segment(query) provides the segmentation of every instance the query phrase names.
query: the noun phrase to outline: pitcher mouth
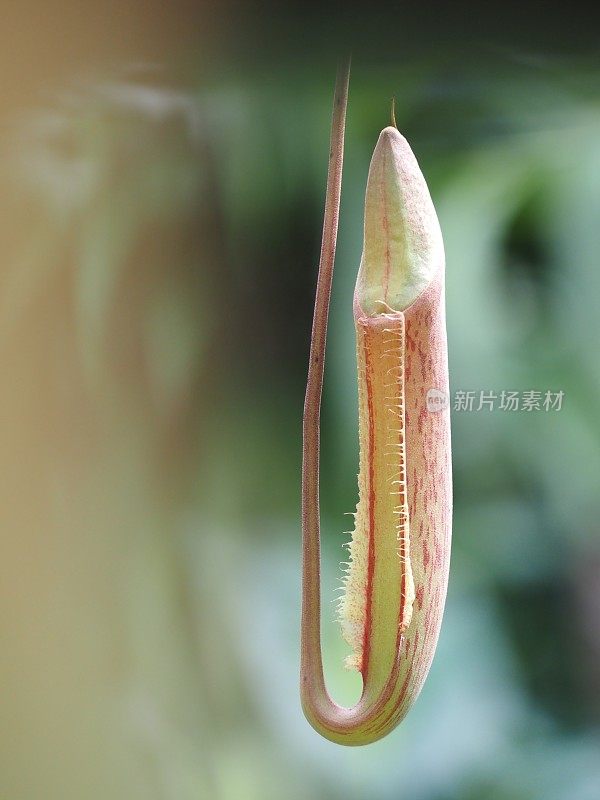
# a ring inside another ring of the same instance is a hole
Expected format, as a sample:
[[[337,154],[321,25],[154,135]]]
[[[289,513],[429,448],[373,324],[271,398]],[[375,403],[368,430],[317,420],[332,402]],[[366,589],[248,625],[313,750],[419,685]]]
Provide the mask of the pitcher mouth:
[[[379,300],[373,301],[374,308],[369,314],[365,309],[361,303],[360,294],[356,286],[353,298],[353,315],[356,320],[371,320],[397,318],[406,314],[414,308],[427,293],[443,271],[443,262],[442,260],[432,275],[430,280],[416,296],[411,300],[409,304],[401,308],[395,308],[384,300]]]

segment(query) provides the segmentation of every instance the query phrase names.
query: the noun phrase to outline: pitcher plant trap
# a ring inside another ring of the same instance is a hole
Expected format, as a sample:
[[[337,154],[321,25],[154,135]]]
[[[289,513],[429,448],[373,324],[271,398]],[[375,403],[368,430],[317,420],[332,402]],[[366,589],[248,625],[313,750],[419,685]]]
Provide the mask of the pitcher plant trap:
[[[303,556],[300,690],[304,713],[314,729],[331,741],[347,745],[365,745],[386,735],[405,717],[420,692],[432,662],[439,633],[446,594],[450,553],[452,498],[449,404],[430,400],[449,397],[444,295],[445,258],[441,231],[428,187],[410,146],[397,129],[392,107],[392,124],[383,129],[376,144],[368,173],[364,217],[364,244],[353,301],[358,371],[359,493],[338,615],[344,638],[352,649],[345,665],[361,672],[363,686],[360,700],[351,708],[336,705],[326,689],[321,652],[319,468],[320,413],[328,316],[340,204],[349,61],[339,68],[335,89],[321,253],[316,291],[303,424],[302,511]]]

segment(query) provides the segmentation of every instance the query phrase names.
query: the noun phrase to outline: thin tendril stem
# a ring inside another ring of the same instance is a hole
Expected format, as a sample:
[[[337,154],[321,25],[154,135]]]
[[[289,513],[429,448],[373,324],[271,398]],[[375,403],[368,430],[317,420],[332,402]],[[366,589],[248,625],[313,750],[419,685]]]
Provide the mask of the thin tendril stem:
[[[303,421],[302,510],[303,552],[302,629],[302,680],[314,679],[319,690],[324,692],[324,684],[320,638],[320,551],[319,482],[320,414],[328,318],[337,236],[341,191],[345,123],[349,84],[350,58],[340,64],[337,75],[334,98],[322,240],[316,291]]]

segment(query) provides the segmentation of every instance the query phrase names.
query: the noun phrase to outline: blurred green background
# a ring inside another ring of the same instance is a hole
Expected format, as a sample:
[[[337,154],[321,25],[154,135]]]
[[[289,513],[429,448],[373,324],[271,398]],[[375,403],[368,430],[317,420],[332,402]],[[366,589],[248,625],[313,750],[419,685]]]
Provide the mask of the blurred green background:
[[[0,463],[1,799],[14,800],[596,800],[600,797],[600,373],[598,312],[600,297],[600,95],[596,20],[531,4],[397,6],[332,16],[324,6],[160,4],[27,3],[6,9],[0,59],[1,270],[0,275]],[[300,565],[299,484],[301,418],[326,171],[331,100],[337,51],[354,47],[342,206],[323,410],[324,641],[328,680],[336,699],[350,703],[360,689],[357,676],[346,672],[333,607],[348,513],[356,503],[357,440],[352,293],[362,242],[362,202],[370,155],[395,95],[397,124],[415,149],[438,209],[447,250],[447,307],[452,391],[564,391],[560,412],[453,412],[455,511],[450,591],[437,656],[421,697],[403,725],[380,744],[346,750],[320,739],[302,718],[297,690]]]

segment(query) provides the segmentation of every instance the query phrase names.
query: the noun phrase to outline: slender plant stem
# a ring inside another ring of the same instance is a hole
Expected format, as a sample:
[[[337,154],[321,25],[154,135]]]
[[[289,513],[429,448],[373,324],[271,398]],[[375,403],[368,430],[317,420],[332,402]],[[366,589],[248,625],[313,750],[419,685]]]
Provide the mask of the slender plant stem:
[[[345,124],[350,68],[350,59],[346,59],[338,68],[334,97],[322,241],[317,282],[303,422],[302,510],[303,548],[302,637],[302,680],[315,680],[318,690],[324,691],[324,684],[320,638],[320,536],[319,479],[320,415],[328,318],[337,236],[341,190]]]

